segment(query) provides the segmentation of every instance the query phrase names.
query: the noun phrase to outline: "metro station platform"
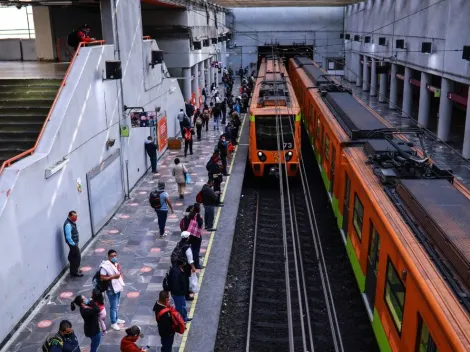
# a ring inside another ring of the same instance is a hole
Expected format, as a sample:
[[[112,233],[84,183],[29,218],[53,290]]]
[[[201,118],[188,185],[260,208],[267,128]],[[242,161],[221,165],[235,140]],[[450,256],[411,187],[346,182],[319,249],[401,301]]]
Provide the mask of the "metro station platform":
[[[0,61],[0,80],[3,79],[61,79],[64,77],[69,65],[68,62],[61,63],[53,62],[47,62],[33,61],[29,62],[25,61]]]
[[[196,195],[207,180],[206,164],[222,131],[210,131],[204,132],[202,142],[194,141],[194,155],[184,158],[183,151],[167,151],[158,163],[159,176],[148,172],[133,190],[129,199],[124,202],[113,217],[83,251],[81,269],[85,275],[80,278],[70,277],[67,271],[26,320],[1,351],[6,352],[38,352],[47,337],[57,332],[60,321],[66,319],[70,321],[79,340],[81,351],[89,351],[90,341],[83,333],[83,321],[79,312],[70,310],[70,303],[74,297],[81,294],[90,297],[92,289],[92,278],[109,249],[116,249],[123,272],[123,277],[126,285],[121,296],[119,318],[126,321],[121,331],[110,330],[109,313],[109,303],[105,302],[107,313],[106,325],[109,331],[101,339],[100,352],[117,352],[126,327],[139,324],[145,336],[137,342],[141,346],[150,346],[150,351],[158,351],[161,344],[157,326],[152,309],[162,288],[163,278],[170,265],[170,254],[180,238],[179,223],[187,206],[194,203]],[[203,232],[201,251],[205,268],[199,272],[200,291],[192,302],[187,302],[188,313],[194,320],[188,324],[185,334],[175,336],[174,351],[212,351],[217,333],[218,318],[222,302],[240,196],[244,177],[248,145],[248,119],[243,117],[238,147],[229,163],[229,175],[222,183],[224,207],[217,208],[215,223],[216,232]],[[158,233],[157,217],[154,211],[148,204],[148,196],[160,180],[166,182],[166,191],[170,194],[176,213],[169,216],[167,223],[168,237],[160,239]],[[177,186],[170,171],[175,157],[180,158],[190,171],[192,182],[187,187],[184,201],[178,199]],[[77,227],[80,231],[80,213]]]

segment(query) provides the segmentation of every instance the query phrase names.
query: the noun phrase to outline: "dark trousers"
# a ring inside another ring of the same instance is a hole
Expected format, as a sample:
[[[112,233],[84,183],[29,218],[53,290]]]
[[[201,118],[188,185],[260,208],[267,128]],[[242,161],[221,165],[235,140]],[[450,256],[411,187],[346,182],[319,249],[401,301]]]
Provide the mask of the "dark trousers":
[[[195,267],[199,269],[201,268],[199,258],[200,249],[201,245],[202,239],[191,235],[189,238],[189,242],[191,245],[191,249],[193,256],[194,263]]]
[[[81,260],[81,253],[77,242],[75,246],[69,246],[70,251],[69,252],[68,259],[70,263],[70,273],[74,275],[79,273],[79,271]]]
[[[203,127],[205,126],[206,133],[208,131],[209,121],[208,119],[203,119]]]
[[[196,127],[197,135],[197,139],[200,140],[201,140],[201,134],[203,125],[197,125]]]
[[[183,132],[184,127],[183,126],[183,122],[181,122],[183,121],[179,122],[181,134],[182,137],[184,137],[184,130]]]
[[[214,180],[214,184],[213,188],[215,192],[219,192],[217,198],[216,204],[220,204],[221,190],[221,184],[223,179],[222,176],[217,176],[213,178]]]
[[[172,352],[172,348],[174,341],[174,335],[175,337],[174,333],[173,335],[165,337],[161,337],[161,352]]]
[[[224,125],[226,124],[226,110],[222,110],[222,120],[221,124],[225,124]]]
[[[221,156],[221,158],[223,169],[223,174],[226,175],[227,173],[227,160],[226,156]]]
[[[193,152],[193,143],[192,139],[189,141],[185,140],[185,157],[187,156],[188,148],[189,146],[190,153],[192,156]]]
[[[204,205],[204,218],[205,228],[208,229],[212,229],[214,225],[214,220],[215,210],[213,205]]]
[[[151,163],[152,173],[157,173],[157,157],[156,155],[152,156],[149,155],[150,161]]]
[[[168,211],[164,210],[155,210],[157,214],[159,228],[160,236],[163,236],[165,231],[165,227],[168,213]]]

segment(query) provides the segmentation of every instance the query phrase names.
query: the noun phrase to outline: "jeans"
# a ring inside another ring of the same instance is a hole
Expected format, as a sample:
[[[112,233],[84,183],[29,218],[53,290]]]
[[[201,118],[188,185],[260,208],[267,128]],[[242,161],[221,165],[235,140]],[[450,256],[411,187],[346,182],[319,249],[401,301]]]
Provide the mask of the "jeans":
[[[79,271],[81,260],[81,253],[77,242],[75,246],[69,246],[70,251],[69,252],[68,259],[70,263],[70,274],[75,275],[79,273]]]
[[[209,120],[205,119],[203,119],[203,128],[204,126],[207,133],[209,125]]]
[[[152,172],[153,173],[157,173],[157,156],[155,155],[153,156],[149,156],[151,164]]]
[[[175,308],[180,314],[183,318],[185,322],[187,321],[187,317],[186,300],[184,295],[182,296],[178,296],[172,295],[174,301],[175,307]]]
[[[120,297],[121,293],[120,292],[116,293],[113,292],[115,291],[109,290],[106,292],[109,300],[110,308],[110,316],[111,324],[116,324],[116,323],[118,319],[118,309],[120,302]]]
[[[101,338],[101,332],[96,335],[91,337],[90,336],[91,341],[90,352],[94,352],[98,351],[98,348],[100,344]]]
[[[185,140],[185,157],[187,156],[188,148],[189,146],[190,154],[193,154],[193,142],[192,140],[190,141]]]
[[[158,221],[160,236],[163,236],[165,231],[165,227],[167,218],[168,212],[167,210],[156,210]]]
[[[199,254],[200,254],[200,249],[202,241],[202,239],[195,236],[190,235],[189,240],[189,242],[191,246],[191,250],[193,255],[194,265],[197,269],[201,269]]]
[[[215,129],[219,130],[219,117],[215,117],[215,115],[213,121],[214,130],[217,130]]]
[[[205,228],[208,229],[212,229],[214,225],[214,219],[215,209],[213,205],[204,205],[204,218]]]
[[[175,337],[174,333],[173,335],[165,337],[161,337],[161,343],[162,347],[161,348],[161,352],[172,352],[172,348],[174,340],[174,335]]]

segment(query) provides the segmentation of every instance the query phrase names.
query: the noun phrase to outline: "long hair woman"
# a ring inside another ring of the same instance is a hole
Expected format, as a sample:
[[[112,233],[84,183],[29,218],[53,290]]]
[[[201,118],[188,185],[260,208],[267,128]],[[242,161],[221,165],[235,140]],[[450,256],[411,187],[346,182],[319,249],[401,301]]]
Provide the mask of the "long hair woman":
[[[96,352],[100,344],[101,338],[101,334],[99,322],[99,318],[100,310],[97,304],[93,301],[85,297],[80,295],[75,297],[71,304],[71,310],[74,311],[79,306],[80,313],[84,321],[84,332],[85,336],[91,339],[90,352]]]

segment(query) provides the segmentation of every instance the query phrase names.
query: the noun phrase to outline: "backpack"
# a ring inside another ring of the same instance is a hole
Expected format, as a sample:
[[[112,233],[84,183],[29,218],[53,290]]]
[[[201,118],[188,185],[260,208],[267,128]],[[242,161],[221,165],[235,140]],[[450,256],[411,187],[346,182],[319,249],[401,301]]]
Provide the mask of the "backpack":
[[[211,160],[209,160],[206,165],[206,169],[209,173],[210,172],[212,168],[212,164]]]
[[[201,126],[203,123],[203,121],[201,117],[199,115],[196,119],[196,124],[197,126]]]
[[[156,317],[157,323],[161,317],[168,312],[170,313],[172,322],[172,330],[177,333],[182,334],[184,333],[185,329],[185,324],[184,320],[177,310],[174,307],[170,306],[172,307],[168,307],[161,310]]]
[[[155,209],[160,209],[162,205],[160,196],[163,191],[152,191],[149,196],[149,202],[151,207]]]
[[[68,36],[67,41],[68,45],[75,48],[75,47],[79,45],[78,35],[77,34],[77,30],[73,30]]]
[[[100,270],[101,272],[101,266],[100,268],[95,274],[92,279],[92,283],[94,288],[98,289],[102,292],[106,292],[108,290],[110,282],[109,280],[105,281],[106,280],[101,280],[101,275]]]
[[[185,131],[184,135],[184,139],[187,141],[190,141],[192,137],[191,138],[191,133],[190,129],[186,128]]]
[[[174,265],[172,266],[177,265],[178,260],[187,263],[186,250],[183,248],[186,247],[186,249],[190,247],[190,245],[186,244],[186,246],[184,246],[180,243],[182,242],[178,242],[171,254],[171,264]]]
[[[42,346],[42,352],[47,352],[51,351],[52,347],[55,346],[60,346],[61,350],[63,347],[63,341],[61,337],[56,334],[56,335],[48,337]]]
[[[196,196],[196,202],[202,204],[203,202],[203,198],[202,191],[200,191]]]
[[[171,267],[166,273],[163,280],[162,285],[164,291],[171,291],[171,284],[170,271]]]

